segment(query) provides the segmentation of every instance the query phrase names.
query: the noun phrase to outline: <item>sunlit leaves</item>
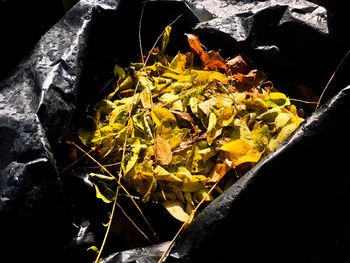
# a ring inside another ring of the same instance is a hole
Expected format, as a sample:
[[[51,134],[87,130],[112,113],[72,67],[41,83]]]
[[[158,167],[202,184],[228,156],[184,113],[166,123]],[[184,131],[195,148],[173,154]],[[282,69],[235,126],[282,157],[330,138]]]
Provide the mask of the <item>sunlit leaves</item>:
[[[81,142],[92,149],[97,158],[106,163],[119,163],[114,171],[122,170],[122,181],[146,202],[151,199],[162,203],[172,216],[181,221],[186,221],[199,202],[212,200],[213,196],[207,194],[211,186],[223,178],[226,183],[221,189],[225,189],[249,169],[274,150],[294,131],[303,120],[298,115],[297,110],[285,94],[272,88],[272,84],[264,79],[264,74],[250,67],[240,55],[225,61],[217,52],[204,50],[198,38],[190,33],[186,35],[192,51],[185,54],[179,52],[173,57],[166,55],[165,51],[170,38],[171,27],[167,27],[160,48],[152,51],[152,64],[131,63],[129,67],[124,69],[119,66],[114,67],[115,82],[110,94],[96,104],[86,123],[78,132]],[[90,174],[90,179],[95,186],[97,197],[108,203],[113,201],[116,187],[115,179],[104,175]]]

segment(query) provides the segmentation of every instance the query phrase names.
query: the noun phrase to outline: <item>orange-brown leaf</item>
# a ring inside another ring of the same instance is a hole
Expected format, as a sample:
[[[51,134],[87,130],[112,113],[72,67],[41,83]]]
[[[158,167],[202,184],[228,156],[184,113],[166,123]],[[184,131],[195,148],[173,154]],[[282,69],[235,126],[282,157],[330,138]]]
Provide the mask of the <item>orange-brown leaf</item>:
[[[240,73],[245,74],[246,74],[249,72],[249,68],[248,65],[243,59],[243,58],[239,55],[232,59],[228,61],[227,60],[227,65],[228,65],[232,74]]]
[[[225,63],[224,59],[220,56],[218,52],[212,51],[206,52],[202,49],[201,44],[199,40],[195,35],[191,34],[186,34],[188,39],[189,44],[191,48],[195,54],[199,55],[202,62],[206,69],[209,69],[217,71],[221,69],[227,71],[228,69],[227,65]]]
[[[226,160],[224,163],[220,163],[216,164],[214,168],[211,172],[209,176],[209,177],[212,182],[216,182],[218,180],[228,172],[232,169],[230,162]]]
[[[189,44],[192,50],[198,55],[199,55],[204,52],[202,48],[199,40],[195,35],[191,34],[186,34],[186,35],[188,39]]]

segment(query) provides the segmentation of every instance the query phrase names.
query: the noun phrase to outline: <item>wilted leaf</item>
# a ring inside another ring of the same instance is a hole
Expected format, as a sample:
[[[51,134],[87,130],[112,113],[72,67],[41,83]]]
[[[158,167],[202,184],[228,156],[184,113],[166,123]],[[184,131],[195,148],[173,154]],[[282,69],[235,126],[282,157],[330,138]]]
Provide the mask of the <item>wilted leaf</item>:
[[[213,182],[215,182],[225,175],[228,172],[232,169],[231,165],[232,163],[227,160],[226,162],[226,159],[224,163],[217,163],[214,168],[211,172],[209,176],[210,180]]]
[[[265,75],[261,72],[250,68],[240,55],[230,60],[224,60],[217,51],[204,51],[196,35],[188,34],[187,38],[192,51],[185,54],[178,52],[174,58],[164,53],[170,38],[171,26],[165,29],[160,52],[158,47],[151,50],[149,63],[133,63],[125,70],[117,65],[114,69],[115,79],[113,92],[95,106],[89,125],[83,127],[78,131],[81,141],[91,148],[100,162],[110,164],[112,171],[123,170],[122,180],[126,187],[139,195],[145,203],[151,198],[160,202],[165,200],[164,205],[172,215],[182,221],[188,221],[197,204],[205,197],[206,201],[212,201],[212,196],[206,195],[213,184],[225,176],[225,180],[220,188],[224,189],[237,179],[228,175],[233,168],[236,175],[240,176],[260,160],[262,154],[267,155],[294,131],[303,119],[298,116],[298,110],[290,102],[286,95],[280,92],[271,92],[273,85],[264,79]],[[113,202],[117,183],[116,179],[101,175],[90,174],[90,179],[95,186],[97,197],[107,202]]]
[[[96,253],[97,255],[99,252],[99,251],[97,247],[96,246],[92,246],[88,248],[87,251],[91,251],[90,250]]]
[[[152,105],[152,101],[151,94],[149,88],[144,88],[146,89],[143,89],[140,95],[141,102],[143,107],[148,109],[150,109]]]
[[[168,142],[159,135],[157,135],[156,138],[156,143],[155,147],[156,149],[155,154],[156,158],[156,162],[161,165],[167,165],[171,162],[172,158],[172,155],[171,148]]]
[[[193,198],[195,202],[199,203],[200,202],[204,199],[206,199],[203,201],[212,201],[213,199],[214,198],[210,195],[207,195],[207,194],[209,191],[209,189],[205,188],[203,189],[202,189],[194,193],[193,196],[195,198]]]
[[[267,126],[265,125],[264,124],[261,128],[260,126],[252,130],[251,135],[252,133],[253,144],[254,148],[261,152],[266,148],[271,138],[270,132]]]
[[[212,99],[207,100],[199,104],[198,103],[198,107],[206,116],[210,116],[209,115],[213,106],[216,105],[216,98],[212,98]]]
[[[228,61],[227,60],[227,65],[228,65],[231,72],[231,74],[242,73],[242,74],[246,74],[249,72],[249,68],[248,65],[243,59],[240,55],[238,55],[232,59]]]
[[[94,108],[95,112],[95,117],[98,121],[100,119],[100,115],[103,114],[107,114],[113,111],[116,107],[116,105],[112,102],[108,100],[101,100],[96,104]]]
[[[191,48],[195,54],[199,55],[202,62],[205,67],[213,70],[217,70],[218,71],[220,69],[227,70],[228,68],[224,61],[221,57],[217,52],[212,52],[208,53],[203,50],[200,43],[198,39],[195,35],[191,34],[186,34],[189,44]]]
[[[172,101],[178,98],[180,96],[170,93],[165,93],[160,97],[160,101],[164,103],[167,103]],[[171,108],[172,110],[176,110],[182,112],[183,110],[182,102],[181,100],[177,100],[171,104]]]
[[[167,140],[169,144],[171,149],[173,149],[180,145],[185,139],[188,134],[189,134],[190,130],[186,128],[182,128],[184,129],[173,129],[171,133],[171,137]]]

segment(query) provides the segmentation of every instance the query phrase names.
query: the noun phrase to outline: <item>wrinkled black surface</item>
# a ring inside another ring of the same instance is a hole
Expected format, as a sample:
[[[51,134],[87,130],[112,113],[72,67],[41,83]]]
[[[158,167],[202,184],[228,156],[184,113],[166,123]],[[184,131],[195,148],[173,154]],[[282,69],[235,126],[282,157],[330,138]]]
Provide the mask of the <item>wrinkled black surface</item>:
[[[115,63],[125,66],[139,58],[138,28],[141,6],[140,1],[100,1],[86,0],[80,2],[43,36],[35,48],[8,79],[0,83],[0,135],[2,146],[0,150],[0,222],[1,258],[11,257],[11,262],[33,261],[40,262],[88,262],[93,260],[93,255],[85,250],[88,246],[101,244],[104,232],[101,222],[105,222],[108,208],[95,198],[94,190],[86,179],[85,171],[58,174],[69,162],[63,141],[69,130],[77,127],[91,105],[109,91]],[[311,115],[286,142],[205,209],[178,239],[167,261],[173,262],[343,262],[350,257],[350,215],[348,211],[349,201],[348,150],[350,142],[347,138],[349,128],[350,90],[346,87],[350,82],[346,73],[350,65],[346,61],[326,94],[327,104]],[[142,27],[142,43],[145,50],[149,49],[164,27],[179,15],[184,14],[174,26],[169,47],[170,53],[189,50],[183,32],[194,32],[208,49],[220,49],[223,57],[232,57],[239,53],[269,74],[270,79],[293,97],[301,95],[293,89],[299,85],[304,85],[319,94],[350,44],[345,33],[331,11],[305,1],[214,1],[188,1],[189,7],[205,7],[206,11],[199,8],[192,13],[183,2],[151,1],[146,5]],[[128,248],[121,240],[112,236],[105,250],[106,262],[155,262],[164,249],[164,245],[119,252]],[[179,225],[173,224],[166,230],[160,221],[155,221],[163,241],[169,240]],[[156,214],[155,206],[151,204],[144,209],[149,214]],[[121,198],[121,204],[127,208],[127,198]],[[165,215],[156,215],[153,220],[162,220]]]
[[[61,0],[53,0],[49,1],[43,0],[30,1],[16,0],[5,0],[0,2],[0,21],[1,43],[0,55],[1,59],[0,64],[0,81],[7,77],[10,73],[25,55],[32,50],[42,35],[56,23],[64,14],[64,8]]]

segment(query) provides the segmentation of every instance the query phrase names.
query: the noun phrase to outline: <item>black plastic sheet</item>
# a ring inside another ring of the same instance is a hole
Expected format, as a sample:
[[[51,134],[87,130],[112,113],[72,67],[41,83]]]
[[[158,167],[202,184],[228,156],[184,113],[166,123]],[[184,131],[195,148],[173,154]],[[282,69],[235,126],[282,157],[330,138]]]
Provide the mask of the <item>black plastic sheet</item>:
[[[10,257],[12,262],[30,261],[41,262],[87,262],[93,259],[87,247],[100,244],[104,233],[101,223],[105,221],[108,208],[95,198],[94,190],[82,171],[60,174],[67,164],[68,149],[63,140],[70,131],[78,126],[81,118],[110,87],[114,64],[125,66],[139,58],[138,25],[142,5],[141,1],[103,1],[83,0],[72,9],[50,30],[43,36],[35,48],[18,66],[14,73],[0,84],[0,136],[2,144],[0,151],[0,208],[1,258]],[[350,215],[347,208],[350,200],[347,151],[350,145],[347,135],[350,121],[350,88],[345,88],[350,82],[346,73],[350,63],[345,63],[327,92],[324,106],[307,117],[305,121],[288,140],[205,209],[178,238],[167,261],[176,262],[343,262],[350,257],[349,219]],[[150,1],[145,8],[142,27],[142,43],[145,50],[149,49],[164,27],[182,14],[181,18],[175,23],[168,51],[174,53],[187,48],[183,33],[194,32],[208,49],[220,50],[224,58],[241,53],[266,72],[274,83],[293,97],[303,98],[297,87],[304,86],[319,95],[349,46],[345,31],[332,26],[332,14],[324,8],[306,1],[219,1]],[[164,250],[166,243],[149,247],[140,243],[141,248],[129,250],[113,237],[105,252],[105,262],[156,262]],[[161,229],[165,241],[171,239],[165,228]],[[153,214],[155,209],[150,205],[148,209]]]

